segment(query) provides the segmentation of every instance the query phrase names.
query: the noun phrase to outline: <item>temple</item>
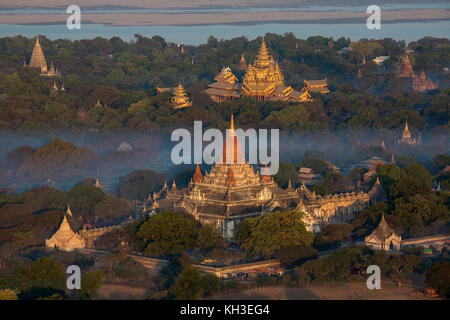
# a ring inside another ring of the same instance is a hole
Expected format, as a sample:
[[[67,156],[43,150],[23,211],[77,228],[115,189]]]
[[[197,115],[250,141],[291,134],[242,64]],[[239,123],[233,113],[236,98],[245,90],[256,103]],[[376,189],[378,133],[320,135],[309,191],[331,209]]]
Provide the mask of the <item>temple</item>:
[[[406,55],[403,61],[402,68],[400,72],[397,76],[397,77],[402,78],[409,78],[414,76],[414,72],[411,65],[408,55]]]
[[[248,66],[245,59],[244,54],[242,54],[241,57],[239,64],[239,69],[243,70],[247,69]]]
[[[250,217],[256,217],[271,211],[282,210],[297,210],[305,213],[304,223],[310,231],[318,232],[324,224],[346,222],[353,218],[354,214],[372,203],[384,197],[384,193],[378,180],[368,193],[350,193],[322,196],[318,195],[311,191],[304,185],[297,189],[293,188],[291,182],[286,189],[279,187],[265,169],[255,172],[252,166],[242,158],[243,153],[234,130],[234,122],[232,116],[229,132],[222,149],[221,161],[216,161],[209,172],[202,173],[198,165],[188,187],[179,190],[174,182],[170,188],[165,184],[163,188],[148,199],[144,207],[144,212],[154,212],[171,210],[191,215],[202,224],[210,224],[218,230],[228,239],[232,238],[239,222]]]
[[[322,94],[326,94],[330,92],[327,86],[327,79],[325,78],[326,79],[316,80],[304,80],[304,88],[305,88],[310,92],[317,92]],[[360,73],[360,68],[359,71]]]
[[[422,68],[422,70],[418,76],[414,72],[408,56],[407,54],[403,62],[402,68],[400,72],[397,76],[400,78],[411,78],[411,84],[412,90],[417,92],[421,92],[438,89],[439,87],[438,83],[431,80],[431,79],[427,78]]]
[[[37,35],[35,44],[29,64],[24,66],[38,68],[41,70],[41,75],[44,76],[61,76],[61,73],[59,69],[55,69],[53,62],[52,61],[49,69],[48,69],[44,54],[40,44],[38,36]]]
[[[235,99],[240,97],[238,80],[229,67],[225,67],[215,76],[214,80],[217,82],[207,85],[210,87],[203,92],[209,95],[212,100],[216,102],[220,102]]]
[[[72,231],[70,226],[67,220],[66,214],[64,214],[63,220],[59,228],[53,236],[49,239],[47,239],[45,243],[47,247],[60,249],[64,251],[71,251],[77,248],[84,248],[86,245],[85,241],[79,234]],[[70,209],[68,206],[68,212]]]
[[[407,122],[405,123],[405,127],[403,131],[402,136],[401,138],[397,140],[397,144],[406,144],[410,145],[419,144],[422,142],[418,139],[412,138],[412,136],[410,130],[409,130]]]
[[[187,95],[185,90],[183,86],[182,86],[180,82],[179,85],[175,88],[174,93],[173,91],[174,95],[171,99],[171,102],[174,109],[179,109],[187,107],[192,106],[192,102]]]
[[[412,78],[412,87],[413,91],[420,92],[422,92],[430,90],[434,90],[439,88],[438,83],[431,80],[431,79],[427,78],[423,70],[423,68],[419,76],[415,75]]]
[[[241,89],[241,94],[244,96],[250,96],[260,101],[277,100],[299,102],[304,102],[311,101],[311,97],[308,92],[308,88],[303,88],[302,92],[298,92],[290,87],[285,85],[282,72],[278,64],[269,54],[265,43],[263,39],[257,58],[253,65],[249,64],[247,68]]]
[[[380,222],[376,229],[368,236],[365,237],[365,245],[374,249],[383,250],[387,251],[390,250],[400,250],[401,240],[401,236],[398,236],[392,228],[386,222],[383,214]]]

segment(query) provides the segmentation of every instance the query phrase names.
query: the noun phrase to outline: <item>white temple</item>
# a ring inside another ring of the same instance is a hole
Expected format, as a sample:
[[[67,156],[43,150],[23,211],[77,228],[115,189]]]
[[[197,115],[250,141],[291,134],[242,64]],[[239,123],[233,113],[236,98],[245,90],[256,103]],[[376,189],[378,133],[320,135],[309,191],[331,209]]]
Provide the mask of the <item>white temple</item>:
[[[77,248],[84,248],[86,244],[85,243],[84,239],[81,238],[79,234],[72,231],[70,226],[67,220],[66,214],[65,214],[62,222],[59,228],[53,236],[45,242],[46,246],[52,248],[56,248],[60,249],[64,251],[71,251]]]

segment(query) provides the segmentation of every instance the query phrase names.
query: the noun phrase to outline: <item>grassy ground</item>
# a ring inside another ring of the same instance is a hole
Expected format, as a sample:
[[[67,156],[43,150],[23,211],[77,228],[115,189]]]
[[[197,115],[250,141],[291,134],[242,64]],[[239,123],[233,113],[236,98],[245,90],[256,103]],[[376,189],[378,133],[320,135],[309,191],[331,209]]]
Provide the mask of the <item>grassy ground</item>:
[[[96,299],[103,300],[108,299],[127,300],[140,299],[144,299],[147,288],[133,286],[124,284],[104,283],[100,288],[97,293]]]
[[[250,300],[254,299],[271,300],[328,300],[330,299],[337,300],[408,300],[431,299],[420,296],[416,293],[422,289],[421,285],[422,279],[413,278],[404,282],[400,289],[391,280],[382,281],[381,289],[377,290],[369,290],[364,282],[335,283],[315,284],[308,285],[304,287],[291,287],[275,286],[244,290],[244,291],[213,296],[213,299],[236,300]]]

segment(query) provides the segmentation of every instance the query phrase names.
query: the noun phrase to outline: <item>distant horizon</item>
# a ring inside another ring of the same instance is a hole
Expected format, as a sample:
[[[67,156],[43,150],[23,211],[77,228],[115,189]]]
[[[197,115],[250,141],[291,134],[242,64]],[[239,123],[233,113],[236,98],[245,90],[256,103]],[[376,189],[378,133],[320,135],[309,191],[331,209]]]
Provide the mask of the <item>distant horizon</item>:
[[[397,41],[405,41],[407,45],[410,43],[426,37],[450,39],[450,20],[446,21],[414,22],[383,24],[393,26],[390,30],[395,30],[391,33],[384,28],[380,30],[369,30],[364,27],[356,28],[356,23],[320,24],[300,24],[276,23],[241,25],[220,25],[188,26],[108,26],[100,24],[83,24],[82,30],[68,30],[58,25],[49,24],[45,25],[10,25],[0,24],[0,37],[8,37],[21,36],[32,38],[39,34],[53,41],[63,39],[74,41],[99,37],[107,39],[118,37],[127,42],[133,41],[136,34],[150,38],[154,36],[160,36],[169,42],[187,45],[199,45],[206,44],[209,37],[213,36],[219,40],[229,40],[243,36],[249,39],[255,39],[267,33],[282,34],[292,32],[298,39],[305,39],[312,36],[332,37],[336,39],[343,37],[356,41],[367,38],[377,40],[387,38],[391,38]]]

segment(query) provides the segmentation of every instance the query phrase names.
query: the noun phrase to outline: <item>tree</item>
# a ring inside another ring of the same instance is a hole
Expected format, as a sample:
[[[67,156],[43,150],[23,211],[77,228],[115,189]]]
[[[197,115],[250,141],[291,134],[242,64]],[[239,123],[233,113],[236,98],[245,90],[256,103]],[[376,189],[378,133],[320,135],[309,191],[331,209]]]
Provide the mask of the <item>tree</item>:
[[[175,297],[175,299],[180,300],[191,300],[196,298],[201,289],[201,279],[200,272],[196,269],[190,266],[183,269],[175,283],[171,288],[171,292]]]
[[[433,179],[433,177],[425,167],[421,165],[417,164],[413,164],[403,170],[406,172],[406,175],[410,176],[416,179],[424,184],[431,187],[431,183]]]
[[[303,222],[304,213],[293,211],[287,211],[281,212],[280,211],[267,213],[256,218],[249,218],[248,222],[250,226],[249,235],[246,237],[238,233],[245,231],[244,228],[238,228],[236,238],[242,241],[241,246],[248,255],[252,257],[258,257],[262,255],[267,258],[272,256],[278,250],[283,247],[292,246],[310,246],[313,241],[313,234],[307,230]]]
[[[273,176],[273,178],[277,183],[280,187],[286,188],[288,185],[290,179],[293,187],[296,185],[298,180],[298,174],[295,168],[292,164],[280,161],[279,168],[278,172]]]
[[[337,240],[341,240],[349,236],[353,230],[353,226],[349,224],[328,224],[323,227],[322,234],[324,236],[330,240],[334,241]]]
[[[288,247],[283,247],[278,250],[275,255],[275,258],[280,261],[280,263],[282,266],[290,268],[301,264],[309,260],[317,258],[317,250],[311,247],[304,247],[290,246]]]
[[[36,188],[32,189],[26,191],[21,194],[21,198],[23,202],[28,204],[32,206],[34,212],[39,211],[45,209],[56,209],[63,210],[66,208],[68,200],[67,193],[63,191],[59,190],[46,186]]]
[[[117,198],[113,196],[106,195],[103,200],[96,204],[93,213],[97,217],[101,218],[105,221],[113,221],[121,218],[125,216],[127,217],[134,211],[130,204],[126,200]]]
[[[56,293],[56,294],[63,295],[66,287],[66,274],[63,266],[51,258],[44,257],[39,259],[28,266],[16,269],[8,280],[11,288],[17,288],[20,292],[19,297],[26,299],[33,299],[49,297]]]
[[[211,295],[220,290],[220,282],[219,278],[212,274],[207,274],[200,278],[200,284],[203,295]]]
[[[159,213],[147,219],[139,228],[136,236],[145,243],[145,249],[144,253],[149,256],[158,256],[172,254],[179,254],[194,247],[197,239],[198,233],[197,227],[198,223],[190,217],[182,214],[169,211]]]
[[[431,169],[433,173],[437,173],[439,172],[447,166],[449,166],[450,164],[450,156],[444,154],[440,154],[435,156],[432,161],[432,165]]]
[[[428,286],[437,290],[441,296],[450,297],[450,262],[446,261],[439,261],[431,266],[427,271],[425,275],[426,279],[426,282]]]
[[[121,196],[127,199],[132,200],[138,199],[142,200],[147,199],[148,195],[156,191],[162,187],[165,178],[163,174],[160,174],[150,170],[136,170],[121,179],[119,183],[119,191]]]
[[[223,248],[225,245],[225,240],[219,232],[215,230],[212,226],[208,225],[204,225],[199,229],[198,236],[196,240],[196,247],[203,250],[211,250],[215,248]]]
[[[310,168],[314,170],[316,172],[321,174],[325,174],[328,170],[329,166],[324,160],[320,160],[307,157],[309,158],[305,158],[300,164],[300,166]]]
[[[394,254],[396,255],[391,255],[387,263],[389,265],[394,276],[396,278],[398,287],[401,287],[403,279],[404,279],[407,273],[412,272],[417,265],[421,262],[421,257],[414,255],[409,255],[403,256]]]
[[[69,198],[71,209],[74,214],[78,214],[82,216],[85,221],[91,221],[94,217],[94,211],[97,204],[99,203],[105,198],[105,194],[102,189],[91,185],[81,185],[75,186],[69,191]]]
[[[392,186],[389,192],[389,196],[392,200],[403,197],[408,197],[413,196],[419,194],[426,195],[431,192],[431,186],[427,185],[421,181],[410,176],[405,176],[400,179],[397,183]]]
[[[79,291],[77,291],[77,297],[84,300],[89,299],[93,299],[97,294],[98,289],[101,287],[102,281],[104,275],[102,270],[95,270],[97,271],[88,272],[82,277],[81,282],[81,287]]]
[[[394,201],[395,208],[392,212],[392,214],[399,217],[403,227],[419,226],[423,226],[424,223],[432,220],[432,209],[430,203],[426,198],[419,194],[414,196],[406,198],[399,198]]]
[[[401,178],[405,176],[405,174],[402,169],[395,165],[382,165],[384,166],[379,166],[377,169],[377,173],[380,180],[380,182],[384,190],[389,191],[392,186],[398,182]]]

